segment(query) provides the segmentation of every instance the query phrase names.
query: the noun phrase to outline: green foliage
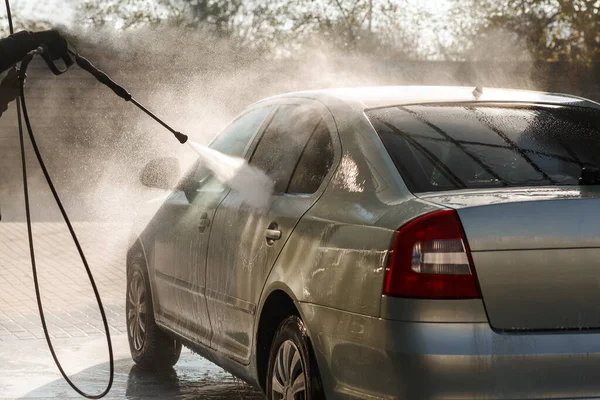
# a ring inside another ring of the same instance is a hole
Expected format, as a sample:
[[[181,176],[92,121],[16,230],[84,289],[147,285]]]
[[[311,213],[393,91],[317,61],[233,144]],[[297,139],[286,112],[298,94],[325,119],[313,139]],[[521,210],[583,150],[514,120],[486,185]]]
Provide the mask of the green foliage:
[[[156,25],[162,21],[173,13],[171,3],[167,0],[161,0],[157,1],[151,0],[85,0],[79,8],[79,18],[90,25],[98,26],[102,26],[110,24],[121,29],[130,29],[138,26],[147,25]]]
[[[301,17],[296,19],[302,24],[308,27],[308,38],[315,41],[315,37],[326,40],[335,47],[347,50],[364,52],[384,50],[406,55],[413,52],[415,57],[418,49],[416,45],[418,25],[417,20],[424,20],[427,16],[423,11],[409,4],[407,0],[328,0],[324,1],[306,1],[300,4],[294,14]]]
[[[86,24],[96,26],[111,24],[121,29],[129,29],[146,25],[169,24],[190,29],[207,29],[218,35],[234,38],[247,45],[271,49],[279,54],[291,53],[306,45],[322,42],[328,46],[349,51],[375,51],[384,49],[399,54],[417,53],[414,41],[419,27],[414,23],[425,16],[417,7],[408,5],[415,2],[407,0],[157,0],[86,0],[79,10],[79,17]]]
[[[379,57],[395,58],[460,60],[467,59],[531,59],[541,61],[565,60],[587,65],[600,59],[600,0],[440,0],[434,5],[416,0],[84,0],[78,8],[78,21],[85,26],[113,26],[118,29],[127,30],[145,26],[169,25],[192,31],[206,30],[217,36],[232,39],[240,46],[258,47],[278,55],[294,54],[306,47],[319,46],[350,52],[375,54]],[[50,27],[48,22],[18,19],[16,29],[40,30]],[[0,30],[8,34],[6,19],[0,15]]]
[[[455,13],[466,15],[465,22],[456,26],[458,34],[470,38],[469,44],[476,47],[479,42],[499,31],[506,32],[506,37],[515,44],[521,43],[536,60],[544,61],[565,60],[587,64],[600,58],[600,1],[596,0],[455,0]]]
[[[21,17],[19,18],[13,18],[14,28],[15,32],[22,30],[28,30],[32,31],[48,29],[52,26],[50,22],[42,20],[25,19]],[[9,27],[8,20],[5,13],[0,13],[0,36],[7,36],[9,33]],[[19,9],[17,8],[13,11],[13,15],[19,15]],[[1,3],[0,9],[5,6]]]

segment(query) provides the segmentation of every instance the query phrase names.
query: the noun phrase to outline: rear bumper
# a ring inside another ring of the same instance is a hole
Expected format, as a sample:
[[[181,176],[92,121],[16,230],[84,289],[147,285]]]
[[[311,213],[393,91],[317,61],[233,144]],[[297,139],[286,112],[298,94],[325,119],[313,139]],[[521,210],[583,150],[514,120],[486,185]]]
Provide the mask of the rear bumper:
[[[445,323],[393,321],[354,314],[302,302],[301,308],[315,351],[328,399],[335,398],[465,399],[483,398],[529,399],[600,398],[600,332],[572,332],[552,334],[505,334],[494,332],[487,323]]]

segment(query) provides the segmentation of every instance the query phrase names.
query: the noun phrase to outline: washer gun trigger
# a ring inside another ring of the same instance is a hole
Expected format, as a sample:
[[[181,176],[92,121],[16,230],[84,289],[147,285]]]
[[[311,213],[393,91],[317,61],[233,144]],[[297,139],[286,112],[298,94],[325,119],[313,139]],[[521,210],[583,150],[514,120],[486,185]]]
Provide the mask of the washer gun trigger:
[[[74,61],[68,53],[63,54],[61,57],[65,65],[63,68],[59,68],[52,59],[46,47],[43,43],[40,47],[43,49],[40,54],[43,59],[51,71],[56,75],[60,75],[66,72],[70,67],[74,65]]]
[[[66,53],[60,57],[64,63],[64,67],[57,66],[55,62],[51,57],[45,44],[42,44],[35,49],[29,52],[22,61],[19,70],[19,77],[23,82],[25,79],[25,72],[29,64],[35,55],[40,55],[54,75],[61,75],[66,72],[69,68],[75,64],[75,62],[68,53]]]

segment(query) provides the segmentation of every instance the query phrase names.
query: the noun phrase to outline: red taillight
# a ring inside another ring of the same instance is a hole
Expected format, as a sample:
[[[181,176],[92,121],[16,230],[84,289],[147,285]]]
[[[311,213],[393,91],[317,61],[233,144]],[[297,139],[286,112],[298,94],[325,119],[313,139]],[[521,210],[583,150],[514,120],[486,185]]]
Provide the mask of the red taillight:
[[[455,211],[451,210],[442,210],[422,216],[407,223],[399,229],[391,251],[386,272],[384,290],[385,295],[414,298],[441,299],[457,299],[476,298],[480,297],[472,270],[472,264],[467,242],[461,225]]]

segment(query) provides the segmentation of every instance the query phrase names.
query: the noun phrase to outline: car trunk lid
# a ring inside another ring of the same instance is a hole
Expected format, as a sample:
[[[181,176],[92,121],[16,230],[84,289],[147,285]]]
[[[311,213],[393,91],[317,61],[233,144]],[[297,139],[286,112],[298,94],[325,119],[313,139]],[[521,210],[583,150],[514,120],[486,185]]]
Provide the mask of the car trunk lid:
[[[599,187],[564,187],[519,189],[456,191],[440,194],[418,195],[423,200],[456,209],[464,229],[471,252],[475,270],[490,323],[493,328],[500,330],[552,330],[600,328],[600,195]]]

